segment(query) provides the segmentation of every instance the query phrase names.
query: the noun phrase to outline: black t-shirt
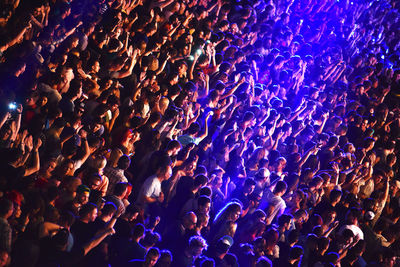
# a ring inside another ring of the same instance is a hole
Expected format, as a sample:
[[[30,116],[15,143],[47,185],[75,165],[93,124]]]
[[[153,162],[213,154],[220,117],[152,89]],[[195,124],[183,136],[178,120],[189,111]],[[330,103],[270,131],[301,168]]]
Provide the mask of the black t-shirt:
[[[118,218],[114,226],[115,232],[116,232],[115,236],[130,236],[131,234],[131,227],[129,222],[121,218]]]
[[[79,247],[85,244],[86,243],[93,237],[94,233],[94,229],[93,229],[91,224],[80,221],[77,221],[72,225],[71,230],[72,235],[73,233],[74,241],[74,247]]]

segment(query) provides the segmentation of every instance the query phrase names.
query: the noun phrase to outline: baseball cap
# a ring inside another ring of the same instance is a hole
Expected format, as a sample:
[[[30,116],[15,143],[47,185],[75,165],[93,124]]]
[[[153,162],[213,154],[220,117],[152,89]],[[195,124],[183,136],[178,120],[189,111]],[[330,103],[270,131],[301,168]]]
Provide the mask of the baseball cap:
[[[79,185],[77,188],[76,192],[79,193],[83,193],[88,192],[89,194],[91,190],[90,189],[88,186],[81,184],[83,185]]]
[[[233,243],[234,243],[233,239],[229,236],[225,235],[227,236],[224,236],[218,241],[224,244],[230,246],[228,247],[232,247]]]
[[[364,216],[367,221],[372,221],[374,219],[375,215],[376,214],[372,211],[367,211]]]

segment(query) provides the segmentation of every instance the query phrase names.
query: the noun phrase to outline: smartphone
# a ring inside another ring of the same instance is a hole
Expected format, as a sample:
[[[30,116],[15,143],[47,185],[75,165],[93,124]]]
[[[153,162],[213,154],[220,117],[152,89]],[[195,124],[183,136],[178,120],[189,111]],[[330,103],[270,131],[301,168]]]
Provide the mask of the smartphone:
[[[196,51],[197,55],[201,56],[200,55],[202,54],[202,50],[201,49],[197,49]]]
[[[11,111],[13,111],[17,109],[17,104],[14,102],[13,102],[8,105],[8,109]]]

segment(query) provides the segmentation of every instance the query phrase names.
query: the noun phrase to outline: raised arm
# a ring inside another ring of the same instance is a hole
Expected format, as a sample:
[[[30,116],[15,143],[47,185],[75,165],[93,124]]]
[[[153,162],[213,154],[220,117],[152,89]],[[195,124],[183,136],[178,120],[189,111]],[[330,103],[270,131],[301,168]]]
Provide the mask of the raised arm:
[[[35,143],[32,152],[33,162],[33,166],[32,166],[29,168],[25,169],[24,176],[28,176],[40,170],[40,161],[39,154],[38,150],[42,144],[42,142],[40,138],[38,138]]]
[[[137,61],[138,51],[138,49],[135,49],[132,53],[133,48],[131,46],[129,50],[128,49],[128,54],[132,54],[130,56],[131,61],[128,69],[124,72],[118,72],[117,77],[119,79],[127,77],[131,75],[134,67]]]
[[[205,126],[204,133],[200,136],[198,138],[200,143],[206,136],[207,138],[208,132],[208,121],[209,117],[213,115],[213,113],[211,110],[206,116],[205,121],[204,128]]]

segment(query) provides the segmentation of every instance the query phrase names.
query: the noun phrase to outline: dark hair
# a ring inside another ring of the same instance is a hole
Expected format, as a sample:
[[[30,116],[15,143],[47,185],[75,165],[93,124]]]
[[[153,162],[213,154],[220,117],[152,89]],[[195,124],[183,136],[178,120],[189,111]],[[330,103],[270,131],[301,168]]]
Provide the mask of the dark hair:
[[[79,211],[79,215],[81,218],[86,216],[90,213],[95,209],[97,209],[97,205],[96,205],[92,203],[88,203],[84,205],[83,205]]]
[[[293,246],[290,250],[290,259],[298,259],[302,256],[304,252],[302,247],[295,245],[297,246]]]
[[[194,180],[194,187],[197,188],[197,187],[202,185],[206,185],[208,181],[208,179],[205,175],[201,174],[200,174],[196,176]]]
[[[136,205],[132,204],[130,204],[130,205],[126,207],[125,215],[126,214],[132,214],[139,213],[140,211],[140,210]]]
[[[334,202],[340,200],[340,199],[342,195],[342,194],[341,190],[337,189],[333,189],[330,194],[329,198],[331,202]]]
[[[172,140],[170,141],[169,141],[168,145],[167,143],[166,151],[169,151],[177,148],[181,148],[181,145],[179,141],[177,140]]]
[[[65,226],[69,227],[73,225],[75,221],[76,217],[75,216],[71,211],[63,211],[60,215],[59,224]]]
[[[149,249],[146,255],[146,258],[150,256],[154,256],[158,257],[160,256],[160,252],[158,248],[154,247],[153,247]]]
[[[119,159],[117,165],[119,169],[126,170],[129,168],[131,161],[129,157],[130,156],[124,155],[122,155]]]
[[[161,266],[170,266],[170,265],[172,261],[172,255],[170,251],[168,250],[161,250],[160,253],[160,257],[157,262],[156,266],[158,267]]]
[[[135,239],[143,236],[145,231],[145,227],[143,226],[144,225],[139,223],[135,225],[132,230],[132,238]]]
[[[74,79],[70,82],[70,86],[68,91],[67,94],[70,98],[76,97],[77,96],[79,92],[82,87],[82,83],[81,81],[77,79]]]
[[[200,130],[200,126],[197,122],[193,122],[190,126],[188,130],[188,134],[189,134],[193,135],[198,133]]]
[[[117,210],[117,208],[115,204],[111,202],[106,202],[102,210],[101,211],[102,215],[107,216],[113,215]]]
[[[278,219],[278,224],[279,226],[283,226],[285,224],[289,224],[291,220],[293,217],[292,215],[286,214],[282,214]]]
[[[199,206],[203,206],[209,203],[211,203],[211,199],[207,196],[201,195],[197,200],[198,207]]]
[[[285,192],[287,188],[287,184],[283,181],[278,181],[274,190],[274,193],[280,193]]]
[[[120,182],[121,183],[117,183],[114,188],[114,195],[117,196],[122,196],[126,191],[128,187],[128,183]]]
[[[206,186],[205,186],[201,188],[200,187],[199,194],[201,196],[206,196],[210,197],[212,195],[212,191],[210,187]]]
[[[147,230],[146,229],[144,238],[142,240],[142,245],[146,247],[155,245],[156,243],[160,241],[161,238],[159,234],[150,230]]]

